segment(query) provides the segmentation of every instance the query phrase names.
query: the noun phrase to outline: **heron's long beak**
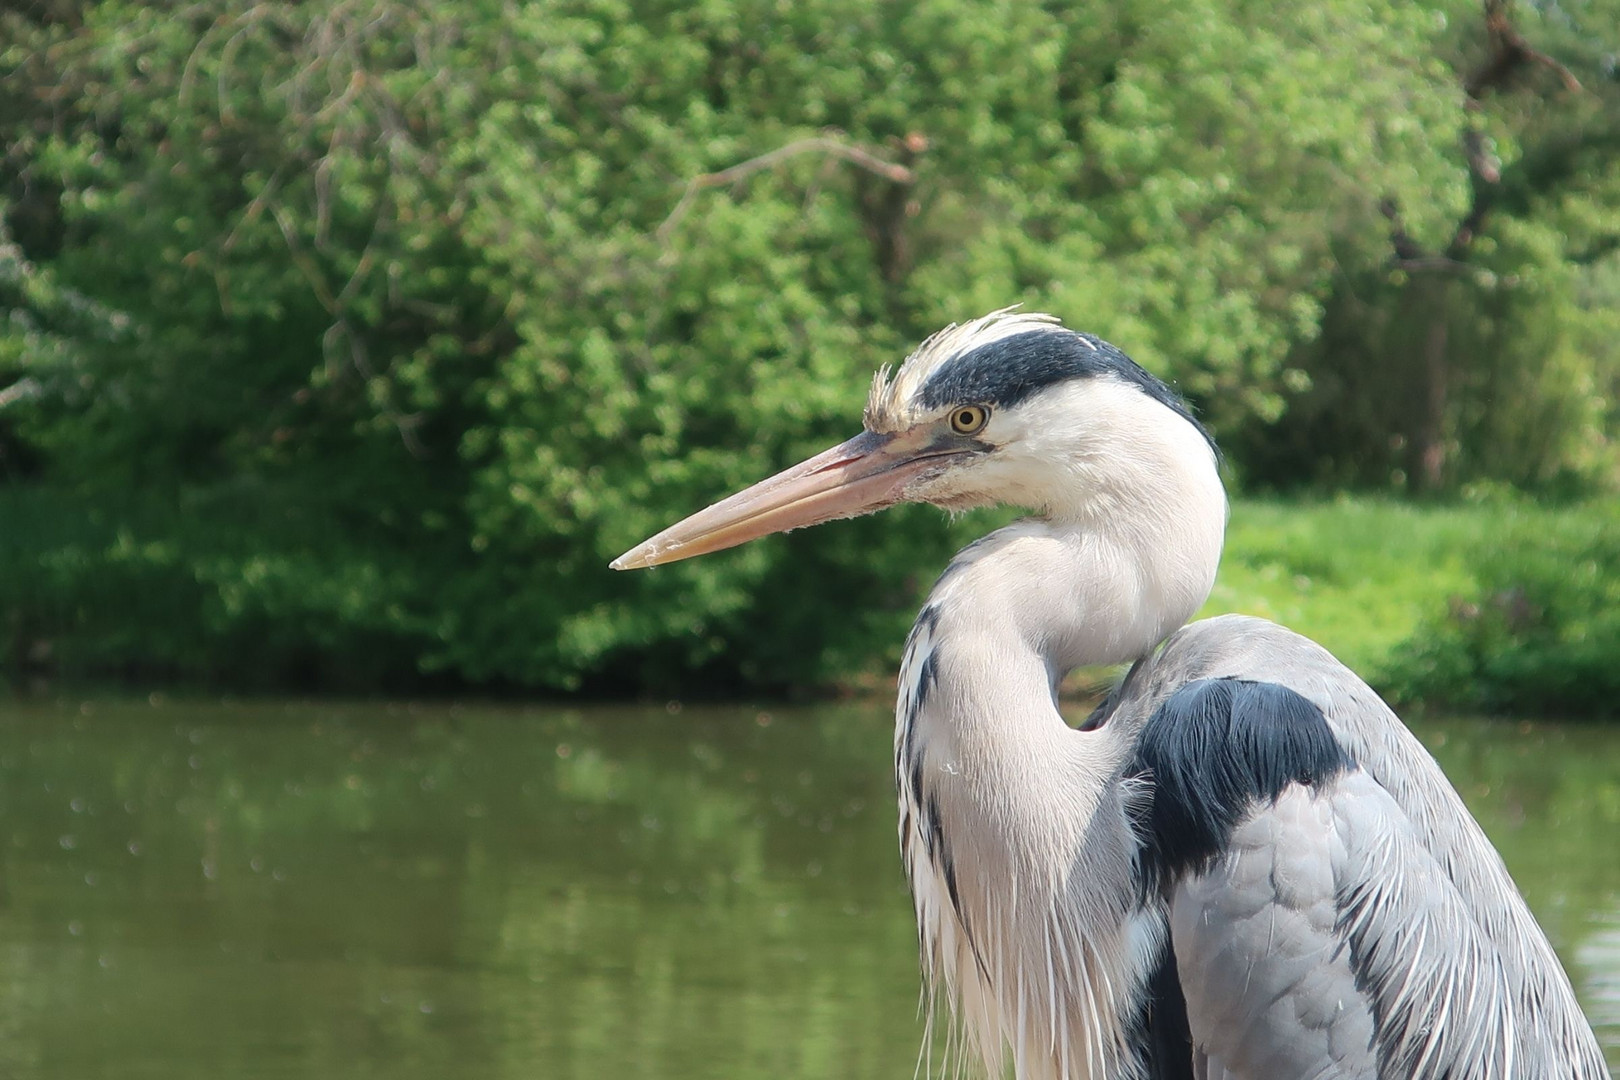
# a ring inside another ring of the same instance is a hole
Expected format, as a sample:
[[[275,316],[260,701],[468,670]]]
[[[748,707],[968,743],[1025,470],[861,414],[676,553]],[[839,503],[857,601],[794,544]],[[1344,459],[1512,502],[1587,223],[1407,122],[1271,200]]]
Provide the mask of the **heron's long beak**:
[[[729,548],[766,535],[873,512],[902,501],[909,483],[963,452],[960,446],[919,445],[920,440],[868,431],[687,517],[625,553],[610,564],[613,569],[624,570],[654,566]]]

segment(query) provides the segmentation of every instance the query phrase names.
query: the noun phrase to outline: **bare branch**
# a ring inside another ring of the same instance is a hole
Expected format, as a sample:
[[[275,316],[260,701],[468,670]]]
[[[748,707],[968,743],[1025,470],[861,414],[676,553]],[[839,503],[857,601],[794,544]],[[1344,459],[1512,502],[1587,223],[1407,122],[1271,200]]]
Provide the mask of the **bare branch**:
[[[1392,196],[1387,196],[1379,202],[1380,213],[1390,222],[1390,233],[1392,245],[1399,260],[1408,262],[1424,257],[1423,249],[1407,230],[1397,200]]]
[[[219,59],[219,69],[216,76],[216,87],[218,111],[222,122],[229,123],[234,120],[234,114],[228,100],[227,86],[233,67],[235,56],[249,34],[255,30],[261,21],[273,17],[274,12],[269,4],[258,4],[234,20],[237,28],[222,48]]]
[[[1509,19],[1508,0],[1484,0],[1487,33],[1493,45],[1493,53],[1465,83],[1465,91],[1471,100],[1479,100],[1485,92],[1502,86],[1522,67],[1528,64],[1538,64],[1548,68],[1558,75],[1569,92],[1578,93],[1582,91],[1581,83],[1565,66],[1553,58],[1533,48]]]
[[[0,410],[17,402],[42,397],[43,387],[39,381],[31,377],[24,377],[0,390]]]
[[[1504,88],[1521,68],[1532,63],[1549,68],[1559,75],[1566,89],[1573,93],[1583,92],[1580,82],[1561,63],[1533,48],[1510,20],[1510,0],[1484,0],[1485,25],[1492,52],[1464,81],[1465,105],[1471,122],[1463,135],[1463,155],[1468,167],[1472,196],[1468,210],[1458,221],[1442,254],[1430,254],[1407,232],[1394,199],[1384,198],[1379,209],[1389,221],[1396,265],[1411,270],[1453,270],[1465,260],[1495,206],[1501,189],[1502,166],[1479,120],[1483,96],[1489,91]]]
[[[273,218],[277,223],[294,264],[301,272],[322,306],[335,317],[341,316],[341,309],[331,291],[322,271],[299,242],[297,225],[289,213],[280,205],[272,203],[270,207]]]
[[[666,240],[669,234],[684,216],[698,193],[703,190],[741,182],[756,173],[772,168],[790,158],[808,153],[820,153],[834,157],[898,184],[912,184],[916,178],[914,172],[906,166],[884,160],[860,147],[829,136],[817,136],[797,140],[718,172],[700,175],[690,180],[675,208],[654,233],[660,241]]]

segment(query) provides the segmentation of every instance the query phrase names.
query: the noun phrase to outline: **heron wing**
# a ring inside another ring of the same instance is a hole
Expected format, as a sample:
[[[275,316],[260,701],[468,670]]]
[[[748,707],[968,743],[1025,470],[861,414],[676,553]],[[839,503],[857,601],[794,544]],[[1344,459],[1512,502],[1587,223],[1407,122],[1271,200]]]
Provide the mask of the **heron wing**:
[[[1429,754],[1367,686],[1314,643],[1261,620],[1231,617],[1195,624],[1177,635],[1120,706],[1152,710],[1142,734],[1146,770],[1155,773],[1155,814],[1176,760],[1192,774],[1247,776],[1247,782],[1205,782],[1202,804],[1197,786],[1170,793],[1184,832],[1203,829],[1220,840],[1191,852],[1160,852],[1156,886],[1172,903],[1172,935],[1192,1032],[1218,1065],[1239,1076],[1604,1077],[1602,1057],[1562,968],[1489,843]],[[1227,716],[1213,716],[1207,687],[1237,678],[1255,690],[1226,702]],[[1235,1056],[1238,1046],[1269,1055],[1256,1070]],[[1182,744],[1154,749],[1155,734],[1173,733]],[[1166,821],[1148,829],[1149,843],[1164,843]],[[1325,734],[1340,758],[1319,745]]]
[[[1193,1036],[1201,1049],[1237,1077],[1510,1076],[1505,1014],[1510,989],[1497,950],[1415,835],[1410,822],[1376,781],[1358,768],[1320,790],[1293,784],[1272,804],[1258,808],[1233,831],[1227,850],[1206,872],[1187,874],[1171,895],[1171,931]]]

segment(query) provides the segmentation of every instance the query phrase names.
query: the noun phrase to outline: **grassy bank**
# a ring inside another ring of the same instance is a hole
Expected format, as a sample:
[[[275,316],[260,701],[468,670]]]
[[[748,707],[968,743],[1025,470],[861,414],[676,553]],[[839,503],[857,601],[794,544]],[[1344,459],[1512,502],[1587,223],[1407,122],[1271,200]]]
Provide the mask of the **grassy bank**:
[[[1376,500],[1343,499],[1315,504],[1240,500],[1233,508],[1223,568],[1203,615],[1240,611],[1273,619],[1317,640],[1387,695],[1403,701],[1470,710],[1532,714],[1612,715],[1620,710],[1620,508],[1611,502],[1552,508],[1516,501],[1430,507]]]
[[[437,632],[489,616],[488,606],[466,600],[452,551],[390,547],[365,531],[323,530],[313,509],[310,523],[198,514],[87,515],[81,502],[32,493],[0,499],[0,659],[13,682],[126,683],[140,688],[205,686],[271,692],[417,693],[497,690],[528,695],[559,689],[537,681],[494,682],[444,659]],[[1606,502],[1554,509],[1517,501],[1423,506],[1382,500],[1343,498],[1315,503],[1240,500],[1233,506],[1223,567],[1203,615],[1238,612],[1267,617],[1317,640],[1386,695],[1453,708],[1536,714],[1613,714],[1620,699],[1620,508]],[[850,608],[848,588],[827,586],[825,597],[777,597],[767,583],[741,588],[744,605],[759,602],[775,622],[713,623],[713,655],[732,658],[747,651],[736,633],[751,633],[756,653],[769,647],[753,683],[721,682],[662,643],[670,672],[664,681],[625,679],[612,696],[717,696],[833,686],[888,694],[904,631],[944,554],[937,538],[931,550],[913,547],[904,563],[918,572],[907,582],[895,566],[873,568],[869,578],[887,588]],[[684,640],[713,613],[710,598],[690,587],[672,587],[653,598],[598,605],[604,619],[647,609],[679,616],[669,641]],[[818,655],[838,642],[830,626],[860,632],[805,677],[786,672],[780,654]],[[539,650],[557,628],[533,622],[512,650]]]
[[[1479,538],[1501,528],[1502,509],[1477,506],[1426,506],[1378,500],[1346,499],[1317,503],[1241,500],[1233,505],[1221,570],[1203,616],[1234,612],[1256,615],[1276,621],[1318,641],[1353,669],[1372,679],[1384,673],[1393,654],[1416,634],[1426,618],[1446,609],[1449,600],[1475,588],[1471,557]]]

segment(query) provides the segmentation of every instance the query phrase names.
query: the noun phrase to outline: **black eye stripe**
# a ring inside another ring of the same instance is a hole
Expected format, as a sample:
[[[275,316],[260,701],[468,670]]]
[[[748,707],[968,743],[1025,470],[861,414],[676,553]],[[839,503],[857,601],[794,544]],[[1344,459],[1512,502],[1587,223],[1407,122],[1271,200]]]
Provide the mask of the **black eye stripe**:
[[[1111,376],[1132,385],[1194,424],[1217,453],[1212,439],[1176,392],[1140,367],[1112,345],[1094,336],[1063,329],[1038,329],[1015,334],[972,348],[940,365],[925,381],[918,398],[924,409],[936,409],[962,402],[981,402],[991,407],[1015,407],[1045,388],[1068,379]],[[948,414],[955,420],[960,408]]]

